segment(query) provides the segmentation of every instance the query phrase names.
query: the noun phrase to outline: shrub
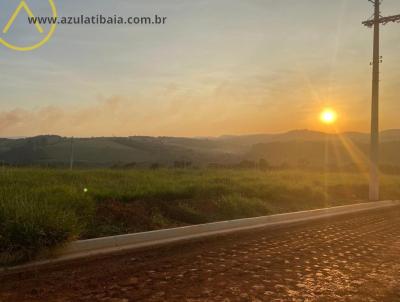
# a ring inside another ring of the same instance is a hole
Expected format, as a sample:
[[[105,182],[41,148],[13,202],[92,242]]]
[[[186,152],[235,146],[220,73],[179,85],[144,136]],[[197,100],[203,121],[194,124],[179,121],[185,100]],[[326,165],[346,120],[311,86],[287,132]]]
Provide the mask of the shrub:
[[[12,202],[6,202],[2,201],[0,204],[0,264],[14,263],[31,259],[36,256],[40,252],[61,244],[74,237],[79,234],[79,224],[76,215],[71,211],[66,211],[49,202],[33,201],[29,201],[25,199],[19,199]]]
[[[243,196],[235,194],[235,195],[222,196],[217,202],[217,215],[222,219],[236,219],[267,215],[270,213],[266,202],[256,198],[250,198]]]

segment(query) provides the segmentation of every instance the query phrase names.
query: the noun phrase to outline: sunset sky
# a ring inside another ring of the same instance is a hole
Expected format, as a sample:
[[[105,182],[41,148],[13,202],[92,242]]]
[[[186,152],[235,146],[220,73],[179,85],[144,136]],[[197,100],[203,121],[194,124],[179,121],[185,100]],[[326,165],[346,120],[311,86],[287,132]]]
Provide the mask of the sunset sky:
[[[0,45],[1,64],[0,81],[0,136],[6,137],[52,134],[83,136],[139,135],[202,136],[275,132],[306,128],[316,130],[369,131],[369,122],[371,83],[372,31],[360,24],[372,15],[372,4],[366,0],[134,0],[55,0],[59,15],[66,16],[94,15],[151,16],[155,14],[168,17],[167,25],[59,25],[51,40],[39,50],[24,53],[12,51]],[[389,24],[382,29],[381,129],[400,128],[400,24]],[[8,34],[21,41],[35,27],[26,23],[25,15],[21,14],[18,21]],[[0,5],[0,33],[10,17],[20,0],[3,0]],[[320,120],[320,112],[327,107],[333,108],[339,116],[335,126],[324,126]],[[46,0],[26,0],[35,15],[47,15],[49,11]],[[400,14],[400,0],[383,0],[382,15]]]

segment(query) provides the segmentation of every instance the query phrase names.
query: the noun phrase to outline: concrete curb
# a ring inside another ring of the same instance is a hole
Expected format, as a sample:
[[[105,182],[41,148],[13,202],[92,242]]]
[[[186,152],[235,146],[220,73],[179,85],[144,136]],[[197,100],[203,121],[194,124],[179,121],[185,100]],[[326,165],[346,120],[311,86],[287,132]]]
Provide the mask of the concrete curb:
[[[400,201],[380,201],[321,209],[297,212],[252,218],[233,220],[169,229],[124,235],[77,241],[71,243],[57,253],[53,259],[34,262],[19,266],[0,269],[0,275],[19,272],[32,269],[38,269],[49,265],[58,264],[69,261],[78,259],[110,254],[125,251],[151,247],[167,244],[225,234],[259,228],[274,227],[332,217],[348,214],[396,206],[400,205]]]

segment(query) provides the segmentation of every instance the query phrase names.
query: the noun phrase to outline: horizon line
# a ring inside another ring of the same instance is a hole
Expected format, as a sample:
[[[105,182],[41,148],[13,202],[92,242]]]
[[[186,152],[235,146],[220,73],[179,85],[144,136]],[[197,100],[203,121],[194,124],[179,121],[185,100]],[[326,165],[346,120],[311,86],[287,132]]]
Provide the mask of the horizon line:
[[[205,135],[203,136],[185,136],[163,135],[141,135],[139,134],[123,136],[115,135],[106,135],[78,136],[71,135],[49,134],[42,134],[22,136],[0,136],[0,139],[9,139],[14,140],[31,138],[55,136],[63,138],[75,138],[79,139],[100,138],[127,138],[136,137],[159,138],[180,138],[203,139],[215,139],[227,137],[239,137],[254,136],[269,135],[273,136],[278,135],[282,135],[297,132],[307,132],[319,134],[335,135],[352,134],[358,134],[369,135],[370,132],[355,131],[329,132],[320,131],[316,130],[304,129],[295,129],[286,131],[278,132],[262,132],[258,133],[238,134],[223,134],[215,136],[210,135],[210,136]],[[390,128],[379,131],[381,133],[393,131],[400,131],[400,128]]]

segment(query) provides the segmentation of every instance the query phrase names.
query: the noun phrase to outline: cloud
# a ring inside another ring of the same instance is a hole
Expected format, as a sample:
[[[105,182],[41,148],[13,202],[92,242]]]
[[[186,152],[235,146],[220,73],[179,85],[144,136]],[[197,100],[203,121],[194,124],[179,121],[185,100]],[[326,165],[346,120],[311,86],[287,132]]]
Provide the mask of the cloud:
[[[297,70],[286,70],[242,77],[227,77],[223,80],[219,80],[209,75],[203,74],[183,83],[171,81],[147,92],[128,97],[120,95],[100,98],[93,102],[84,102],[78,105],[43,106],[32,110],[18,108],[0,112],[0,136],[28,136],[44,134],[53,134],[84,137],[91,136],[119,136],[140,135],[163,136],[203,136],[227,134],[238,134],[268,132],[277,132],[300,128],[323,130],[318,120],[319,113],[325,105],[333,105],[340,115],[339,125],[344,130],[365,130],[368,125],[369,111],[365,104],[365,98],[353,88],[344,92],[339,90],[329,95],[326,91],[329,82],[318,69],[314,72],[302,73]],[[383,126],[390,128],[396,127],[394,118],[387,118]]]
[[[98,102],[89,106],[84,106],[76,108],[70,108],[51,106],[44,107],[33,110],[17,109],[0,113],[0,135],[7,136],[50,134],[74,135],[78,136],[85,135],[91,135],[110,134],[119,127],[121,129],[127,129],[121,117],[125,119],[127,114],[135,114],[134,110],[128,107],[128,102],[117,97],[113,97],[106,100]]]
[[[207,89],[196,88],[186,89],[176,84],[167,85],[157,93],[153,93],[151,97],[132,97],[114,96],[98,100],[89,105],[69,106],[45,106],[33,110],[23,109],[16,109],[0,112],[0,136],[27,136],[43,134],[52,134],[81,136],[140,135],[215,135],[227,133],[238,133],[260,131],[270,128],[274,120],[281,121],[276,118],[279,105],[274,104],[270,98],[268,85],[263,86],[261,82],[253,79],[249,82],[241,84],[234,80],[226,81],[212,85]],[[276,94],[272,90],[271,95]]]
[[[24,116],[26,112],[27,111],[15,109],[17,110],[13,110],[5,112],[1,112],[0,115],[0,131],[6,130],[10,128],[12,128],[16,126],[24,120]]]

